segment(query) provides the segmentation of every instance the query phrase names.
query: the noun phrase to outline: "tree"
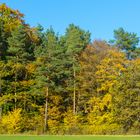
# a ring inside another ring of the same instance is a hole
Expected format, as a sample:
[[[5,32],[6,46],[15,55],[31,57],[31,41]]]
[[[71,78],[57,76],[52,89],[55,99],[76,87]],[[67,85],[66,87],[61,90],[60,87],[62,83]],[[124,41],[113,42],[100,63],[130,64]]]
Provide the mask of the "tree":
[[[97,87],[97,91],[98,95],[103,95],[109,92],[110,88],[116,83],[117,79],[117,77],[121,75],[125,70],[125,61],[126,63],[125,59],[124,54],[114,49],[110,49],[109,51],[108,49],[108,55],[107,53],[108,57],[107,55],[104,59],[103,58],[98,66],[97,64],[96,79],[97,83],[98,83]]]
[[[12,31],[20,25],[25,25],[24,22],[23,18],[23,14],[21,14],[18,10],[14,10],[10,8],[5,4],[1,4],[0,7],[0,61],[5,60],[6,60],[7,56],[8,43],[7,39],[9,38],[7,37],[10,37]],[[4,94],[6,87],[5,89],[5,85],[4,84],[4,88],[1,85],[1,89],[3,89],[5,90],[3,91],[1,90],[0,92],[3,92]],[[4,81],[6,77],[2,79],[2,78],[1,76],[0,78],[1,79]],[[0,79],[0,83],[0,84],[2,83]],[[4,61],[5,65],[7,64]],[[5,69],[3,68],[2,68],[3,70]],[[5,67],[6,69],[6,66]]]
[[[0,20],[0,58],[1,60],[5,59],[7,49],[7,45],[6,38],[7,38],[6,34],[4,30],[4,25],[2,20]]]
[[[4,65],[4,61],[3,61],[5,58],[7,46],[5,33],[3,29],[3,23],[0,19],[0,66],[1,64],[0,69],[0,96],[2,96],[2,83],[3,71],[4,69],[3,70]],[[2,107],[0,107],[0,119],[1,117],[2,111]]]
[[[31,46],[30,41],[26,32],[26,30],[24,26],[21,25],[19,26],[13,31],[12,31],[11,35],[12,36],[7,39],[8,40],[8,44],[9,46],[7,52],[8,54],[7,59],[13,63],[12,67],[14,71],[13,70],[13,75],[15,75],[11,77],[11,81],[13,78],[12,84],[14,87],[15,104],[15,108],[16,108],[17,96],[18,89],[17,88],[19,84],[18,81],[22,79],[22,81],[25,77],[25,67],[24,67],[30,59],[30,52],[29,54],[30,46]]]
[[[132,55],[132,57],[133,59],[140,58],[140,48],[138,46],[134,51]]]
[[[94,63],[91,67],[88,72],[88,68],[85,74],[89,74],[89,71],[93,72],[93,76],[89,77],[89,81],[88,79],[87,82],[88,84],[92,78],[94,78],[94,82],[91,96],[90,97],[86,103],[87,105],[87,122],[89,125],[89,129],[90,133],[95,134],[105,134],[107,133],[112,134],[119,129],[119,124],[115,123],[113,115],[112,94],[110,91],[113,85],[115,85],[119,76],[124,73],[125,69],[125,59],[124,54],[120,52],[116,49],[111,47],[104,42],[98,41],[97,43],[97,40],[94,44],[94,53],[93,58],[89,55],[88,54],[88,58],[92,58],[92,62]],[[89,76],[83,76],[85,77],[83,78],[87,77]]]
[[[35,63],[36,67],[35,78],[36,83],[34,87],[36,93],[42,95],[43,99],[44,97],[45,105],[45,111],[44,126],[44,130],[45,132],[47,127],[48,129],[48,120],[50,123],[48,112],[49,109],[48,104],[48,100],[52,97],[49,97],[53,94],[51,93],[55,93],[55,86],[57,86],[57,82],[58,72],[56,75],[57,66],[59,67],[58,63],[57,62],[58,60],[57,55],[58,39],[54,32],[52,28],[51,28],[46,31],[47,32],[42,33],[42,31],[40,32],[38,32],[41,37],[42,35],[42,38],[40,46],[37,46],[35,50],[36,61]]]
[[[88,105],[88,102],[92,97],[97,96],[97,87],[99,83],[97,81],[97,77],[96,73],[100,64],[102,63],[103,59],[104,59],[108,56],[109,52],[110,48],[111,49],[109,45],[104,41],[95,40],[93,43],[93,44],[88,45],[85,49],[81,54],[78,61],[80,65],[80,70],[77,75],[78,83],[77,82],[78,90],[78,98],[77,96],[78,104],[78,108],[77,106],[78,111],[83,113],[86,114],[88,113],[87,109]]]
[[[138,35],[134,33],[130,33],[124,30],[123,28],[119,28],[118,30],[114,30],[115,43],[115,47],[116,46],[120,49],[126,52],[127,58],[130,59],[132,58],[134,50],[135,50],[139,42],[139,37],[136,36]]]
[[[139,111],[140,103],[140,97],[139,93],[140,83],[140,76],[139,72],[140,70],[139,63],[140,65],[140,60],[138,59],[131,62],[129,62],[129,64],[125,73],[118,78],[118,82],[113,86],[111,91],[113,95],[113,105],[115,118],[118,124],[122,127],[123,133],[128,133],[139,134],[140,132],[139,130],[140,126],[140,109]]]
[[[68,28],[66,29],[65,38],[66,42],[65,40],[65,45],[67,48],[67,52],[70,57],[72,63],[72,67],[71,67],[73,72],[72,73],[72,79],[71,79],[73,82],[73,114],[76,114],[76,74],[78,67],[78,55],[80,55],[80,54],[84,49],[90,41],[90,33],[83,30],[73,24],[70,24]]]
[[[23,19],[24,15],[17,10],[14,10],[10,8],[5,4],[1,4],[0,7],[0,21],[4,22],[3,23],[4,28],[3,29],[9,36],[12,30],[13,31],[16,27],[20,25],[24,25],[25,24]]]

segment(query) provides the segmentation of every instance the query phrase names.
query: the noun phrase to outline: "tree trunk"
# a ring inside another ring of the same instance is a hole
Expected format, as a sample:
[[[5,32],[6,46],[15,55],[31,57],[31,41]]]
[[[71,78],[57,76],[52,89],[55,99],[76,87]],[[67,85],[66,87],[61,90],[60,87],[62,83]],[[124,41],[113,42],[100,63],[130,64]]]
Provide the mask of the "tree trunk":
[[[17,82],[17,70],[16,68],[15,75],[15,95],[14,99],[15,103],[15,109],[17,108],[17,104],[16,106],[17,102],[17,84],[16,86]]]
[[[75,66],[73,62],[73,75],[74,79],[73,84],[73,112],[74,116],[76,113],[76,91],[75,78],[76,75],[75,70]]]
[[[44,133],[46,131],[47,127],[48,113],[48,86],[46,89],[46,100],[45,107],[45,111],[44,124]]]
[[[2,92],[1,79],[1,73],[0,75],[0,97]],[[0,120],[2,117],[2,106],[0,106]]]
[[[0,107],[0,121],[2,117],[2,107]]]

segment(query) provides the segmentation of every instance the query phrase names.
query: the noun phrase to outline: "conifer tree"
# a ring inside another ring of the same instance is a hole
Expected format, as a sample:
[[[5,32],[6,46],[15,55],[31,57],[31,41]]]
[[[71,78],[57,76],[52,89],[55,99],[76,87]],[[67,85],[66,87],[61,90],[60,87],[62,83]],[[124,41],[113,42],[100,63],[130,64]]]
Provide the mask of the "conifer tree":
[[[73,114],[76,114],[76,97],[77,99],[76,94],[76,73],[78,69],[79,65],[78,67],[78,58],[80,54],[84,49],[90,41],[90,33],[83,30],[73,24],[70,24],[68,28],[66,29],[65,40],[66,40],[65,45],[67,48],[67,54],[69,55],[70,59],[69,59],[72,63],[71,69],[72,75],[71,74],[72,78],[71,76],[73,83],[72,81],[73,89]]]
[[[17,87],[19,85],[18,81],[21,80],[23,80],[25,76],[25,65],[29,60],[30,56],[29,52],[30,48],[30,44],[29,39],[24,26],[23,25],[19,25],[14,31],[12,31],[11,35],[12,36],[7,39],[8,40],[8,44],[9,46],[7,52],[7,59],[13,64],[12,66],[13,72],[13,76],[11,78],[11,83],[14,87],[14,94],[15,100],[14,98],[15,105],[15,109],[17,105],[17,92],[21,90],[19,89],[18,91]]]
[[[135,50],[139,42],[139,37],[136,36],[138,35],[134,33],[130,33],[126,31],[122,28],[117,29],[119,30],[114,30],[115,43],[115,47],[116,46],[120,49],[124,51],[125,51],[126,55],[128,59],[132,59],[133,56],[135,52]]]

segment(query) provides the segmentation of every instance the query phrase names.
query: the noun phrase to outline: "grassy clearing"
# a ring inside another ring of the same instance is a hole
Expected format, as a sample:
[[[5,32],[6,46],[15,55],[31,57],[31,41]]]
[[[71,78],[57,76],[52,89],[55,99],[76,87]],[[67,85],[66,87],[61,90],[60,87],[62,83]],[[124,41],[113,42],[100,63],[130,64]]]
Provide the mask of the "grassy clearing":
[[[0,136],[0,140],[140,140],[140,136]]]

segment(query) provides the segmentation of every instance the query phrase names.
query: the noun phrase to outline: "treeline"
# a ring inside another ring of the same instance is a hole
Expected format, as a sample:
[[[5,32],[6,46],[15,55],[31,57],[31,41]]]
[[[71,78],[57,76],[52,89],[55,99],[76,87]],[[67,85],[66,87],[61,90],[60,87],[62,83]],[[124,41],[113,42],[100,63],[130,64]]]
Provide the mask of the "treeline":
[[[51,28],[44,30],[42,26],[38,26],[33,28],[24,22],[24,15],[17,10],[14,10],[8,7],[4,4],[0,4],[0,9],[0,133],[3,134],[27,133],[34,134],[115,134],[140,134],[140,54],[140,50],[138,47],[139,39],[135,33],[130,33],[121,28],[114,31],[114,39],[109,42],[98,40],[91,43],[90,38],[90,32],[84,30],[74,24],[70,24],[66,29],[65,34],[60,36]]]

